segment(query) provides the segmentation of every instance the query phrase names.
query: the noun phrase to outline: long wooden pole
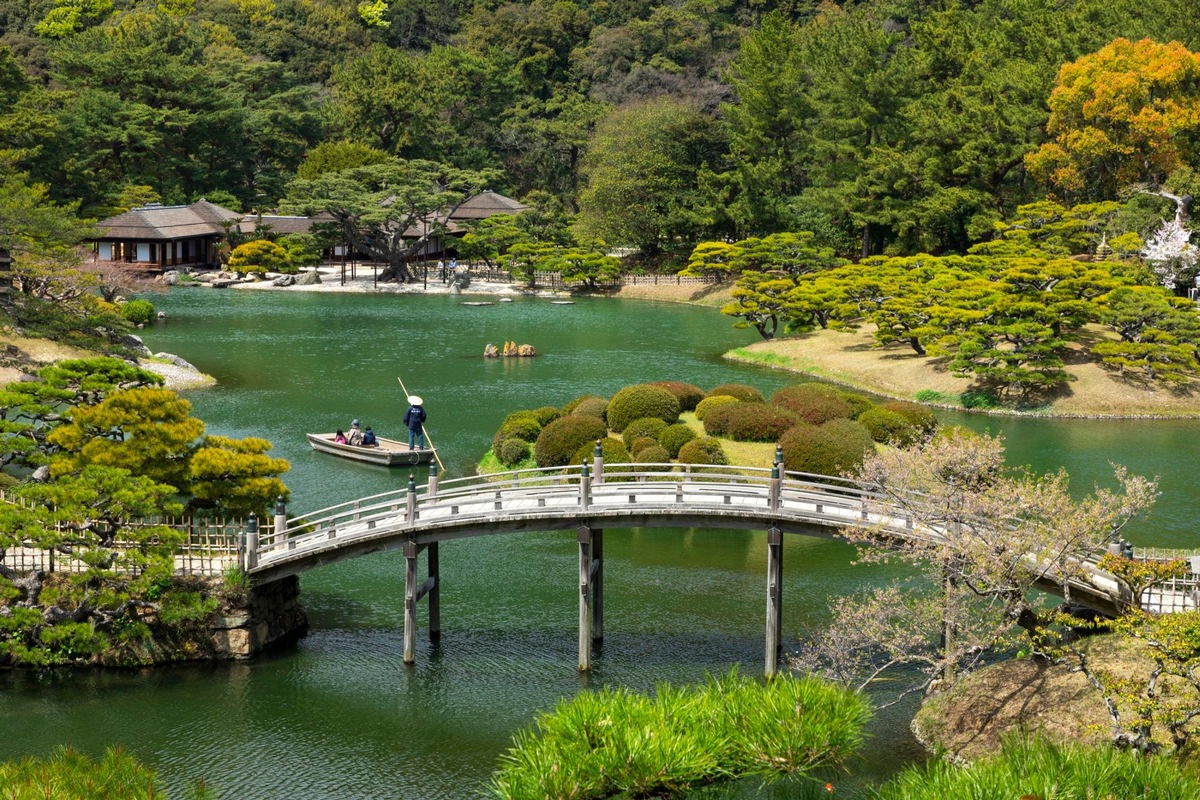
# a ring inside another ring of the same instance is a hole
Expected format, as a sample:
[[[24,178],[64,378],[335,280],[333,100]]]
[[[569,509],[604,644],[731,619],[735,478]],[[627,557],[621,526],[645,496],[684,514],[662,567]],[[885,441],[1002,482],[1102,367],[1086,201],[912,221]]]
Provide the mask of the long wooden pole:
[[[441,471],[445,473],[446,469],[437,452],[437,450],[427,430],[424,429],[424,425],[422,425],[423,432],[430,449],[433,450],[435,458]],[[399,382],[406,398],[410,395],[401,377],[397,376]]]

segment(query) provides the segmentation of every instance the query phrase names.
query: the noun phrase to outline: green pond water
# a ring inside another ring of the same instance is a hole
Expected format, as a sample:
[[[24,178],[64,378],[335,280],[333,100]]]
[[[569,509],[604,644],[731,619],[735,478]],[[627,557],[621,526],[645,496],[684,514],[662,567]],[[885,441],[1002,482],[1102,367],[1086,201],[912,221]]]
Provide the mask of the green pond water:
[[[766,553],[762,533],[713,530],[609,529],[605,544],[605,637],[589,676],[577,674],[577,555],[572,532],[545,532],[451,542],[442,548],[442,637],[435,647],[421,634],[416,667],[402,664],[403,558],[395,550],[321,568],[301,578],[312,631],[296,645],[246,663],[181,667],[139,672],[0,675],[0,759],[46,752],[65,742],[92,754],[118,742],[156,769],[173,793],[200,777],[228,800],[479,797],[498,756],[535,714],[585,687],[612,684],[650,691],[658,681],[688,682],[739,663],[744,673],[760,674],[763,655]],[[528,297],[484,307],[463,307],[462,298],[197,290],[176,290],[153,301],[169,318],[143,334],[150,349],[176,353],[218,379],[219,387],[185,393],[212,434],[267,437],[290,463],[291,511],[307,511],[402,486],[410,471],[358,465],[310,451],[304,432],[332,430],[357,417],[382,435],[401,436],[405,403],[396,376],[427,401],[428,429],[452,477],[470,472],[509,410],[565,402],[583,393],[610,394],[624,384],[678,378],[707,388],[729,380],[751,383],[767,393],[797,379],[786,373],[724,362],[720,354],[756,340],[712,310],[600,298],[563,306]],[[1111,483],[1111,461],[1160,478],[1163,498],[1133,533],[1138,544],[1199,548],[1190,512],[1200,487],[1196,421],[1049,421],[944,414],[943,419],[1004,433],[1012,462],[1044,470],[1066,467],[1080,489]],[[785,537],[784,642],[790,647],[826,618],[826,599],[886,579],[878,569],[853,566],[850,547],[827,540]],[[879,714],[862,757],[833,779],[845,797],[923,756],[907,732],[911,704]],[[704,797],[775,798],[806,796],[812,785],[743,783]],[[484,361],[484,344],[532,343],[541,355],[533,359]]]

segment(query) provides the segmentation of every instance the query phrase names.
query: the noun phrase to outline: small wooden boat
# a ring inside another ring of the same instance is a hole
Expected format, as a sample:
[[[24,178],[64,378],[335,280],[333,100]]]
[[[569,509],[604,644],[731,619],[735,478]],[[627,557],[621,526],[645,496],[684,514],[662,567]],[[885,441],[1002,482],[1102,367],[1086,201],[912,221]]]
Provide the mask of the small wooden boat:
[[[493,302],[481,301],[467,301],[460,303],[460,305],[467,306],[477,307],[482,306],[491,306],[495,304]]]
[[[428,464],[435,459],[435,450],[431,448],[418,448],[410,449],[406,442],[377,437],[378,445],[372,446],[350,445],[334,441],[335,433],[307,433],[306,437],[314,450],[362,462],[386,466],[402,466]]]

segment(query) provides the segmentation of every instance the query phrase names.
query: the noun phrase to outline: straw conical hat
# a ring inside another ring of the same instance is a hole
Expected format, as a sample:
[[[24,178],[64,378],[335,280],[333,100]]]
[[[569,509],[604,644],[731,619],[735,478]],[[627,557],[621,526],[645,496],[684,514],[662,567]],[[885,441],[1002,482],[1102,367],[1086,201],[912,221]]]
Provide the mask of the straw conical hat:
[[[423,401],[421,397],[416,395],[410,395],[407,399],[411,405],[423,405]]]

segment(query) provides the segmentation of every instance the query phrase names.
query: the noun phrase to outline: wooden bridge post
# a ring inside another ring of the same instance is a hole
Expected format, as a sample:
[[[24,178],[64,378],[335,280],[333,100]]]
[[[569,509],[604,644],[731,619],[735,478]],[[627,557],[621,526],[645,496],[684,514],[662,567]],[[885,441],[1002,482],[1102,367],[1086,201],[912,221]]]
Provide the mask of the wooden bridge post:
[[[417,569],[418,554],[420,548],[414,540],[410,539],[404,543],[404,554],[406,562],[405,579],[404,623],[403,640],[403,659],[406,664],[415,663],[416,637]]]
[[[406,522],[412,524],[415,520],[415,505],[416,497],[415,476],[410,473],[408,483],[406,498]]]
[[[593,455],[593,473],[594,475],[593,482],[598,485],[603,483],[604,477],[604,463],[601,440],[597,439],[595,445]]]
[[[603,529],[594,529],[592,533],[592,563],[590,568],[591,572],[592,619],[591,638],[593,642],[600,642],[603,638]]]
[[[580,502],[581,510],[586,510],[590,504],[591,482],[588,465],[585,461],[581,466],[580,487]]]
[[[244,534],[245,538],[244,559],[244,571],[249,572],[258,566],[258,523],[256,514],[252,511],[246,521],[245,531]]]
[[[432,640],[440,637],[440,575],[438,543],[433,542],[427,545],[427,563],[430,586],[428,594],[429,616],[429,634]]]
[[[772,512],[777,512],[780,507],[781,485],[780,464],[776,463],[772,468],[772,472],[769,487],[769,507]]]
[[[274,527],[272,539],[275,543],[279,543],[283,541],[287,528],[286,503],[282,495],[278,495],[275,506]]]
[[[767,596],[765,658],[765,676],[770,679],[777,674],[779,656],[781,652],[782,614],[782,532],[778,527],[771,527],[767,533],[768,556],[767,563]]]
[[[590,671],[592,642],[591,627],[592,620],[591,571],[591,554],[592,532],[589,527],[582,525],[578,529],[579,559],[579,636],[578,640],[579,654],[578,668],[580,672]]]
[[[438,482],[438,467],[436,461],[431,462],[428,480],[427,494],[427,498],[431,499],[436,498]]]

